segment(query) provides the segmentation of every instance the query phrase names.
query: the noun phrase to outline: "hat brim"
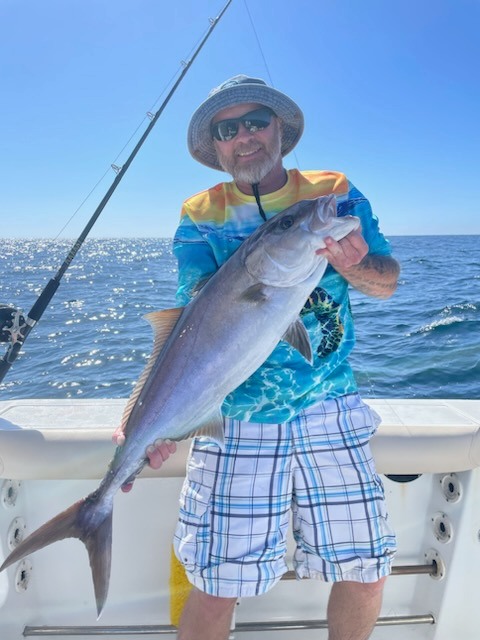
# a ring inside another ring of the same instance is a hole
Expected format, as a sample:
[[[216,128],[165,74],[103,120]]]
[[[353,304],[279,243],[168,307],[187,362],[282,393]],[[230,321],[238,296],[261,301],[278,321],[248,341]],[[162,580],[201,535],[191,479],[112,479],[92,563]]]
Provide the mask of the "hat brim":
[[[213,118],[218,112],[228,107],[243,103],[255,103],[270,107],[283,122],[281,152],[283,156],[287,155],[295,146],[303,133],[304,123],[303,113],[296,103],[283,93],[264,84],[245,83],[231,86],[215,93],[206,99],[194,113],[191,119],[187,136],[189,151],[194,158],[201,163],[214,169],[223,170],[218,161],[210,130],[210,125]]]

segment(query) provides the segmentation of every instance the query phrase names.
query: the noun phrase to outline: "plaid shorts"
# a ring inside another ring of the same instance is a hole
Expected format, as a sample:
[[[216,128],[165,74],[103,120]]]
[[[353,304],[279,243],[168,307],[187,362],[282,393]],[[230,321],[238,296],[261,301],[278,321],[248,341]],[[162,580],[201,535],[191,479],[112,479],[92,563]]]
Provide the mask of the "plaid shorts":
[[[202,591],[219,597],[239,597],[259,595],[272,587],[288,569],[285,560],[290,511],[295,542],[294,565],[298,577],[319,578],[326,581],[348,580],[373,583],[389,573],[395,548],[395,536],[387,521],[382,482],[376,473],[368,441],[379,424],[379,417],[355,394],[325,401],[303,412],[293,420],[284,424],[249,423],[225,419],[225,447],[223,451],[206,439],[198,438],[193,442],[180,502],[180,513],[174,540],[175,553],[184,566],[189,580]]]

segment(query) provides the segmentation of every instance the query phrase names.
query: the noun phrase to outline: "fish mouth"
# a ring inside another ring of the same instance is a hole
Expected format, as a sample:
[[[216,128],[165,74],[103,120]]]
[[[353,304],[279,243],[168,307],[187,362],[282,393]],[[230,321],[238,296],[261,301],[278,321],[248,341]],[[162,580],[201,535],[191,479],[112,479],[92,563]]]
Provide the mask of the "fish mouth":
[[[309,220],[309,230],[316,238],[321,240],[322,248],[325,246],[323,239],[328,236],[337,241],[341,239],[353,230],[360,226],[360,220],[353,216],[347,216],[337,217],[336,197],[333,194],[317,200],[314,213]]]
[[[320,234],[324,235],[325,230],[333,226],[332,224],[336,219],[336,199],[334,195],[329,195],[318,199],[312,203],[313,205],[313,210],[308,222],[308,230],[312,233],[316,235]]]

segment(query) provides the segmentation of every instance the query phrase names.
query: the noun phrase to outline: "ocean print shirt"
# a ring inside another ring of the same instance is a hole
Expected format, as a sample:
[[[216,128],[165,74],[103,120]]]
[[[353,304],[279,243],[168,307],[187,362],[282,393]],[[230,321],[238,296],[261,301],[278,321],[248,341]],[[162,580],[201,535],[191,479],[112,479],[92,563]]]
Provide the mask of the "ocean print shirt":
[[[264,364],[241,385],[227,396],[221,408],[226,417],[253,422],[279,423],[293,419],[301,410],[324,399],[336,397],[357,391],[355,379],[347,359],[355,344],[354,325],[350,306],[347,281],[329,265],[325,273],[303,308],[301,316],[309,334],[314,355],[313,365],[306,361],[298,351],[282,340]],[[174,238],[174,253],[178,261],[179,277],[177,299],[178,305],[186,305],[191,299],[196,285],[217,270],[252,232],[263,222],[254,197],[243,194],[233,182],[223,182],[184,201],[179,225]],[[298,201],[329,194],[336,195],[338,216],[353,215],[360,218],[362,233],[369,247],[369,254],[391,255],[390,245],[378,228],[378,220],[372,212],[368,200],[349,182],[343,173],[328,171],[300,171],[293,169],[287,172],[288,178],[284,187],[272,193],[261,196],[262,206],[268,219]]]

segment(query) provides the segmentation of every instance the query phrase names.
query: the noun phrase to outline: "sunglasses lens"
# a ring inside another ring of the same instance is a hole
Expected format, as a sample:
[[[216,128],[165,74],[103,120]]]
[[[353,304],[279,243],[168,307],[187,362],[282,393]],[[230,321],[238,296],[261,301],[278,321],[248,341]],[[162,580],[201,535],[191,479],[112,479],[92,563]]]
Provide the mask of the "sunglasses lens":
[[[238,131],[239,119],[233,119],[231,120],[227,120],[221,121],[212,125],[212,133],[215,138],[220,141],[228,141],[232,139],[237,135]]]
[[[265,129],[269,125],[271,121],[271,115],[267,118],[257,117],[252,117],[246,118],[242,121],[246,129],[251,133]]]
[[[221,121],[211,125],[211,132],[213,137],[220,141],[230,141],[237,135],[240,122],[251,134],[263,130],[271,123],[273,112],[267,108],[263,108],[248,113],[240,117]]]

